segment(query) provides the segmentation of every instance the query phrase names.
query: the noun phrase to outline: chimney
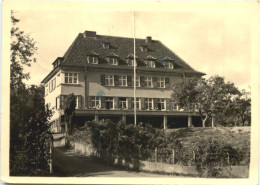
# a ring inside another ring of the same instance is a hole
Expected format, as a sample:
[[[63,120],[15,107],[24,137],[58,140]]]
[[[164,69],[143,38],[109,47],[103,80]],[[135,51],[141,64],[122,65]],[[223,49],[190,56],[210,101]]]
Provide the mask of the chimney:
[[[85,31],[84,34],[85,37],[96,37],[96,32],[94,31]]]
[[[150,43],[152,41],[152,37],[151,36],[147,36],[146,39],[146,43]]]

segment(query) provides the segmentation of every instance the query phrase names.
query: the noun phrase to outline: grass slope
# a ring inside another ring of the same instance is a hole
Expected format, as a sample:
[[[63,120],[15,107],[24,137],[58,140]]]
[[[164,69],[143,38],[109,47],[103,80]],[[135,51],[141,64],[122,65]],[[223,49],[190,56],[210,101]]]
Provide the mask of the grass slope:
[[[231,145],[234,149],[238,149],[244,151],[245,155],[246,153],[245,159],[243,162],[245,165],[248,164],[250,156],[250,128],[252,127],[212,127],[214,128],[208,127],[204,128],[198,127],[192,127],[190,128],[171,129],[167,130],[167,137],[170,142],[174,142],[178,141],[182,144],[183,148],[190,152],[195,151],[203,144],[211,144],[218,143],[227,144]]]

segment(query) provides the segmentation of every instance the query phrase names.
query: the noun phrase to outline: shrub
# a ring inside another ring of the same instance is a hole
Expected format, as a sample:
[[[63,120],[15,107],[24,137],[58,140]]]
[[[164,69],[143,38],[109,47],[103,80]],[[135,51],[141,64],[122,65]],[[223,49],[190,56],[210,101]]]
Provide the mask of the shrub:
[[[127,125],[122,121],[115,123],[109,119],[104,122],[96,122],[98,123],[91,122],[87,122],[87,127],[91,134],[91,140],[95,149],[97,150],[98,154],[102,159],[108,163],[112,163],[116,157],[121,165],[123,159],[127,164],[133,163],[135,169],[139,170],[139,160],[146,160],[150,157],[155,147],[162,148],[166,147],[166,139],[164,131],[160,130],[157,130],[149,125],[147,125],[144,127],[140,125],[134,126],[133,124]]]

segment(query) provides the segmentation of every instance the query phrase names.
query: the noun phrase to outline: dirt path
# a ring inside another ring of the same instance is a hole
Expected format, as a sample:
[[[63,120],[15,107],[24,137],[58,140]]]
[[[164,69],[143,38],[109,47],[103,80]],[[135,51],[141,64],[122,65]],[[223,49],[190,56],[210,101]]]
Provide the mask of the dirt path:
[[[173,177],[173,176],[154,174],[139,172],[127,171],[116,167],[106,166],[107,165],[92,160],[91,157],[83,155],[76,153],[75,154],[73,150],[68,150],[64,148],[56,148],[54,149],[53,160],[53,168],[54,176],[67,177],[86,177],[90,176],[111,177],[169,177]]]

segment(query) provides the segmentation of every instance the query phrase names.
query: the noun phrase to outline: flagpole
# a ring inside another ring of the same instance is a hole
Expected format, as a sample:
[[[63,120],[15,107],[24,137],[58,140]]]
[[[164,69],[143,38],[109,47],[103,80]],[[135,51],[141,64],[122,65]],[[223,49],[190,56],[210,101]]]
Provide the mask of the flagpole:
[[[133,25],[134,31],[134,124],[136,127],[137,123],[136,110],[136,49],[135,34],[135,11],[134,13],[134,17],[133,15],[134,19],[134,27]]]

